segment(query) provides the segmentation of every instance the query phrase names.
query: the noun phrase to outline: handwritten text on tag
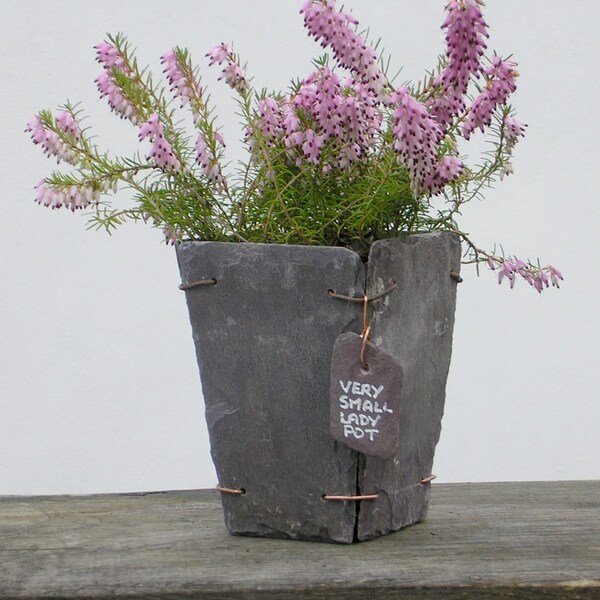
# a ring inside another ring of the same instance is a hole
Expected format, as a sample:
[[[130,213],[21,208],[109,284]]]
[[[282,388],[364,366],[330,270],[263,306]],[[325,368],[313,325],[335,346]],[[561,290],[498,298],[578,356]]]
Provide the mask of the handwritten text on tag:
[[[332,356],[330,387],[330,400],[331,434],[337,440],[362,453],[384,459],[389,458],[394,455],[397,448],[400,413],[400,398],[403,376],[401,363],[392,355],[369,343],[366,349],[367,369],[363,369],[360,363],[360,354],[363,342],[361,337],[354,333],[347,333],[337,337]]]

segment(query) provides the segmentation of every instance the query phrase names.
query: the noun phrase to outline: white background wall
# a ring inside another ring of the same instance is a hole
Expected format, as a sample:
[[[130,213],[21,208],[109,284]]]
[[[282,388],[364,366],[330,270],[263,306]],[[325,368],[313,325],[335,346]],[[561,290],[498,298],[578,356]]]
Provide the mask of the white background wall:
[[[188,47],[198,62],[216,42],[233,40],[259,87],[283,88],[292,77],[307,75],[318,47],[303,34],[299,0],[172,0],[106,0],[96,3],[71,0],[1,2],[0,197],[0,494],[82,493],[208,487],[214,484],[193,345],[173,250],[162,245],[160,232],[129,225],[112,236],[85,230],[85,216],[36,206],[33,187],[53,166],[22,132],[28,119],[41,108],[55,108],[66,100],[82,101],[101,143],[115,151],[135,149],[136,130],[111,115],[92,83],[99,70],[92,47],[108,32],[126,32],[142,59],[159,71],[159,56],[175,44]],[[482,247],[501,242],[507,252],[554,263],[565,275],[564,287],[539,296],[522,282],[513,291],[497,285],[492,274],[467,268],[460,288],[454,347],[444,425],[434,470],[442,481],[477,481],[599,478],[600,472],[598,329],[598,138],[598,74],[600,3],[596,0],[487,0],[486,15],[491,28],[490,48],[515,55],[521,75],[514,103],[530,130],[516,151],[515,174],[487,194],[487,201],[468,207],[462,225]],[[346,4],[393,56],[395,68],[404,65],[400,80],[419,78],[443,49],[443,0],[347,0]],[[210,72],[204,78],[221,110],[228,140],[239,137],[229,91]]]

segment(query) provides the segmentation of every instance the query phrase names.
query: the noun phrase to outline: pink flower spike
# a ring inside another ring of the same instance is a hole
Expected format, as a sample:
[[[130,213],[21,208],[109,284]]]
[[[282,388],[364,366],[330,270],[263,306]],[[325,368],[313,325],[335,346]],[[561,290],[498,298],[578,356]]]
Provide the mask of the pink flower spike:
[[[40,118],[36,114],[28,123],[25,131],[30,133],[34,144],[39,145],[47,156],[55,156],[58,163],[64,161],[74,165],[78,164],[78,151],[71,145],[62,140],[56,132],[45,125]],[[68,123],[67,127],[78,133],[78,126],[75,130],[76,125]],[[57,128],[62,129],[60,122],[59,123],[57,118]],[[71,131],[62,130],[73,135]]]
[[[163,170],[172,169],[177,171],[181,169],[181,164],[175,155],[170,144],[164,136],[164,129],[157,114],[152,114],[148,121],[141,125],[138,136],[141,141],[147,138],[152,142],[151,150],[147,158],[153,161],[156,166]]]
[[[164,71],[169,82],[171,90],[175,97],[181,98],[181,108],[190,102],[190,98],[194,98],[196,102],[200,102],[202,94],[202,90],[200,84],[193,75],[190,76],[191,80],[189,80],[184,71],[184,67],[180,62],[175,50],[170,50],[161,57],[161,63],[165,66]]]
[[[198,136],[195,144],[196,154],[196,161],[200,167],[204,175],[220,189],[225,188],[225,181],[222,175],[217,159],[208,145],[204,135],[201,131]]]
[[[440,90],[440,96],[434,98],[428,102],[428,107],[440,125],[445,128],[451,122],[453,117],[460,114],[465,108],[464,97],[467,92],[472,77],[476,77],[481,73],[482,69],[480,62],[486,47],[485,40],[488,36],[487,27],[480,8],[483,3],[479,0],[451,0],[446,7],[448,14],[441,28],[446,30],[446,66],[434,83]]]
[[[205,56],[209,58],[209,66],[216,64],[221,64],[227,60],[232,54],[232,48],[227,44],[223,42],[215,46],[208,51]]]
[[[507,149],[510,150],[515,146],[519,138],[524,136],[527,125],[523,123],[515,118],[507,115],[504,119],[503,128],[503,132]]]
[[[302,150],[308,161],[314,164],[318,164],[321,148],[323,141],[321,136],[316,135],[314,131],[308,128],[305,133],[305,140],[302,146]]]
[[[218,78],[219,80],[224,79],[227,84],[233,89],[243,94],[248,88],[248,84],[245,72],[243,70],[238,64],[232,61],[227,61],[227,65],[223,68],[221,77]]]
[[[40,144],[45,141],[46,135],[46,131],[39,117],[37,116],[32,117],[27,124],[25,131],[30,132],[34,144]]]
[[[494,56],[491,66],[484,71],[488,78],[485,89],[477,96],[469,110],[465,123],[462,129],[462,134],[465,139],[469,139],[474,130],[478,128],[482,131],[491,124],[494,111],[499,106],[506,104],[510,94],[516,90],[516,78],[518,74],[515,69],[516,63],[509,61],[503,61],[499,56]],[[517,122],[515,126],[523,126]],[[516,140],[513,136],[513,145]]]
[[[59,127],[66,133],[72,135],[75,139],[79,139],[80,135],[80,129],[78,124],[70,112],[66,111],[62,111],[56,118],[56,122]]]
[[[564,279],[560,271],[551,265],[548,268],[548,269],[550,273],[550,279],[553,286],[559,288],[559,280],[563,280]]]
[[[149,137],[152,141],[158,134],[162,136],[162,126],[159,122],[158,115],[152,114],[148,121],[143,123],[142,124],[139,129],[138,138],[141,141]]]
[[[162,64],[167,64],[176,61],[176,55],[175,50],[171,49],[163,55],[160,58]]]
[[[215,138],[218,143],[223,147],[226,147],[226,145],[223,137],[221,133],[217,131],[215,133]]]
[[[336,11],[335,2],[331,1],[305,2],[300,11],[304,16],[304,23],[309,32],[324,48],[330,47],[338,63],[352,72],[378,96],[382,93],[387,83],[384,75],[379,68],[377,62],[377,55],[355,31],[358,21],[352,16],[347,13]]]
[[[173,245],[182,239],[183,235],[181,231],[174,227],[166,224],[163,228],[163,233],[165,237],[165,242],[169,245]]]
[[[99,191],[95,190],[90,187],[73,185],[63,188],[47,183],[45,179],[41,179],[35,187],[37,191],[35,200],[38,204],[55,209],[65,206],[73,211],[87,207],[93,201],[98,202],[100,197]]]
[[[443,137],[443,133],[424,105],[410,95],[406,87],[402,87],[395,91],[390,98],[390,102],[397,104],[393,132],[395,140],[393,146],[398,156],[398,162],[403,164],[407,167],[411,177],[411,186],[416,197],[424,193],[429,194],[439,193],[446,177],[454,178],[461,172],[462,166],[459,160],[454,157],[449,157],[445,160],[440,162],[438,155],[438,147]]]
[[[129,119],[134,124],[138,124],[140,119],[134,106],[124,94],[112,76],[107,71],[103,71],[95,80],[101,98],[106,97],[111,110],[123,118]]]
[[[96,49],[96,60],[103,66],[106,71],[110,72],[113,67],[125,73],[130,74],[131,70],[127,65],[124,57],[116,46],[107,42],[103,42],[93,47]]]
[[[529,269],[529,265],[525,262],[522,260],[518,258],[516,258],[514,264],[516,270],[522,271],[526,271]]]

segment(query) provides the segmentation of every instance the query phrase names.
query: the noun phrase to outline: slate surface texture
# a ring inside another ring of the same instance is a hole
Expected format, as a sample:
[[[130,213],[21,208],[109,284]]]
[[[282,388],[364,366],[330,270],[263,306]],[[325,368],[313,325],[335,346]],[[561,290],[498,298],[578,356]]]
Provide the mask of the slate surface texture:
[[[233,534],[345,543],[376,537],[423,519],[428,504],[429,486],[420,480],[430,475],[434,448],[439,436],[450,357],[456,286],[448,273],[459,268],[460,244],[454,235],[439,233],[375,242],[366,269],[357,254],[343,248],[202,242],[186,242],[176,247],[183,286],[214,278],[217,284],[188,287],[186,294],[202,383],[212,455],[221,486],[245,492],[237,495],[222,493],[226,527]],[[379,292],[395,281],[398,287],[368,308],[373,327],[372,342],[398,357],[406,367],[398,452],[388,461],[367,457],[334,440],[329,433],[329,385],[331,353],[337,336],[348,331],[360,333],[363,323],[362,305],[330,297],[330,290],[353,298]],[[354,495],[380,494],[375,501],[324,501],[323,495]]]

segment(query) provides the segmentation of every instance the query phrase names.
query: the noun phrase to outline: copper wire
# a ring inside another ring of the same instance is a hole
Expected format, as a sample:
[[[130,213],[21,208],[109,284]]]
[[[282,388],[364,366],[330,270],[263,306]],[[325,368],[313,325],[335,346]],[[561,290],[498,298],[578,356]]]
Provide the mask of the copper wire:
[[[435,475],[429,475],[431,476],[421,479],[420,482],[421,484],[425,484],[429,483],[435,479],[436,479],[437,476]]]
[[[210,279],[205,279],[186,284],[183,283],[179,285],[179,290],[185,291],[193,288],[199,286],[210,286],[218,284],[216,278],[208,278]]]
[[[323,495],[322,498],[328,501],[355,501],[370,500],[374,500],[378,498],[378,494],[373,494],[371,495]]]
[[[367,298],[367,302],[375,301],[388,294],[398,286],[398,283],[394,282],[393,284],[381,292],[370,296],[366,295],[356,296],[358,297],[349,296],[337,293],[335,290],[331,289],[327,292],[330,297],[343,300],[350,302],[357,303],[362,303],[365,301],[365,297]]]
[[[222,493],[230,494],[235,495],[241,495],[245,494],[245,490],[243,488],[239,489],[237,489],[229,488],[218,485],[214,487],[218,491]]]
[[[364,371],[368,371],[369,367],[365,359],[365,353],[368,341],[370,330],[370,325],[368,325],[362,336],[362,342],[360,356],[360,361],[361,367]]]

